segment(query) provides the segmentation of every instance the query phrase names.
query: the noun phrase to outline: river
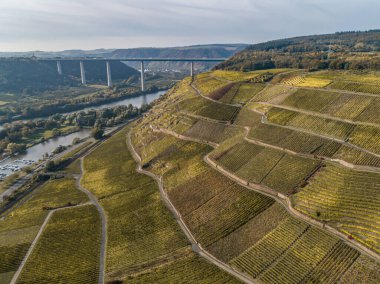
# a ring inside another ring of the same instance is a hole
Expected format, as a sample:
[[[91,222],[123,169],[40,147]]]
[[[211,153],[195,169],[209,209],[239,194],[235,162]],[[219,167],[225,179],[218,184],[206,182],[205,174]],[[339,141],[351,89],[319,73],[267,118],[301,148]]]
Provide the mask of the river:
[[[21,168],[27,165],[27,162],[22,162],[21,160],[31,161],[35,162],[43,158],[44,154],[47,153],[50,155],[54,149],[61,145],[66,146],[72,144],[73,138],[79,138],[81,139],[90,136],[91,130],[89,129],[82,129],[79,131],[71,134],[50,139],[42,143],[37,144],[27,149],[26,153],[15,156],[9,158],[0,162],[0,177],[11,174],[13,172],[11,168],[17,166]],[[123,99],[124,100],[117,101],[83,109],[83,110],[102,109],[116,106],[127,105],[131,104],[137,107],[141,107],[142,104],[146,103],[150,103],[157,99],[167,91],[160,91],[157,92],[138,97]]]

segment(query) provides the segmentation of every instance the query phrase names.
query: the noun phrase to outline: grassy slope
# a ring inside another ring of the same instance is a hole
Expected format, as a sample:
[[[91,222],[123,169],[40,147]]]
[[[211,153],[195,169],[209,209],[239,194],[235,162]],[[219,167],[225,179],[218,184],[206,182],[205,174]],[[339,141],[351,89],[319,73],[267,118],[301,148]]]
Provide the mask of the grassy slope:
[[[162,103],[152,110],[150,114],[142,120],[134,134],[133,140],[149,169],[165,177],[165,184],[171,198],[177,207],[190,220],[189,224],[197,231],[200,223],[207,232],[207,224],[215,217],[211,206],[196,218],[192,218],[194,212],[208,207],[204,204],[212,204],[208,200],[217,201],[221,191],[227,196],[228,182],[224,183],[205,167],[199,159],[209,151],[201,145],[191,147],[193,143],[177,141],[172,137],[152,132],[149,125],[164,126],[175,131],[174,125],[182,125],[178,128],[181,133],[199,138],[199,133],[190,131],[185,132],[181,129],[189,129],[193,125],[176,110],[175,103],[183,104],[190,98],[195,98],[195,94],[186,87],[186,80],[174,89]],[[305,236],[305,242],[301,242],[292,249],[286,247],[286,253],[282,255],[283,261],[278,265],[285,265],[290,259],[294,258],[294,254],[313,244],[326,249],[319,257],[320,261],[315,260],[302,267],[297,277],[304,277],[305,273],[316,279],[323,279],[325,272],[321,273],[325,268],[332,271],[330,280],[340,276],[356,262],[357,252],[349,254],[346,247],[340,245],[336,238],[327,237],[325,245],[323,243],[323,232],[313,229],[311,233]],[[215,234],[208,241],[213,243],[207,248],[220,258],[227,261],[237,256],[259,241],[281,222],[280,215],[274,215],[279,210],[273,210],[273,216],[279,216],[273,219],[262,213],[246,222],[239,227],[223,236],[218,236],[218,230],[212,227]],[[246,110],[252,106],[248,103],[237,117],[237,124],[250,126],[257,124],[259,120],[252,111]],[[235,144],[242,137],[238,135],[234,138],[230,136],[215,152],[216,155],[225,155],[225,151]],[[261,280],[265,282],[270,282],[280,276],[270,272],[277,270],[271,268]],[[252,158],[246,151],[242,151],[242,155],[238,155],[236,161],[244,164],[246,160]],[[288,170],[279,170],[278,175],[265,180],[278,181],[280,176],[288,175]],[[249,229],[252,224],[260,224],[262,229],[257,235]],[[367,267],[362,274],[366,275],[373,273],[373,267]],[[305,250],[304,261],[308,262],[310,255]],[[339,259],[340,266],[332,264],[334,259]],[[275,99],[277,95],[275,90],[270,99]],[[306,171],[305,175],[313,169],[315,164]],[[284,161],[284,165],[292,164],[291,161]],[[202,240],[206,235],[197,233]],[[255,159],[252,159],[251,167],[255,164]],[[264,219],[267,226],[262,226]],[[223,212],[221,216],[229,216]],[[214,219],[220,223],[222,219]],[[207,244],[207,237],[203,241]],[[279,96],[283,96],[280,90]],[[304,170],[301,163],[301,171]],[[345,259],[341,257],[348,255]],[[296,166],[295,171],[299,172]],[[266,163],[266,158],[262,161]]]
[[[160,198],[156,182],[147,176],[135,172],[136,165],[126,146],[126,128],[104,143],[85,159],[85,173],[83,181],[83,185],[101,198],[101,204],[107,213],[108,223],[107,272],[107,279],[124,279],[128,283],[138,283],[159,278],[164,283],[185,279],[192,281],[203,277],[204,281],[224,278],[234,283],[232,278],[197,257],[186,249],[188,242],[171,215],[162,202]],[[174,270],[177,274],[168,274],[164,271]],[[189,271],[186,266],[193,267],[194,271]],[[181,258],[179,261],[173,259]]]
[[[20,276],[18,283],[56,283],[60,282],[75,283],[96,283],[98,279],[98,266],[99,264],[101,227],[99,214],[95,206],[90,205],[77,208],[62,210],[54,213],[38,242]]]
[[[17,268],[25,255],[47,215],[49,211],[43,210],[43,206],[57,207],[64,206],[69,202],[76,204],[87,201],[87,197],[82,193],[76,190],[74,179],[60,179],[48,182],[40,188],[36,190],[32,197],[24,203],[20,203],[20,205],[0,222],[0,240],[2,240],[0,249],[1,253],[0,270],[0,278],[2,274],[12,275]]]

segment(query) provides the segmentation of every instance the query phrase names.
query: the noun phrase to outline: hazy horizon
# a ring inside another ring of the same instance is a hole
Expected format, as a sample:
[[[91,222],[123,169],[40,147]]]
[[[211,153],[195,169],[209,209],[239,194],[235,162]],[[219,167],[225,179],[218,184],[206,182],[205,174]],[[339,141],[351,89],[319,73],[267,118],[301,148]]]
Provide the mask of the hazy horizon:
[[[0,5],[0,52],[45,51],[109,49],[145,47],[163,47],[184,46],[215,43],[244,43],[249,44],[282,38],[314,34],[333,33],[339,31],[376,29],[380,27],[378,12],[380,8],[380,2],[373,0],[354,1],[332,0],[309,0],[238,0],[234,1],[220,0],[203,1],[199,0],[186,1],[182,0],[110,0],[106,2],[97,0],[1,0]]]

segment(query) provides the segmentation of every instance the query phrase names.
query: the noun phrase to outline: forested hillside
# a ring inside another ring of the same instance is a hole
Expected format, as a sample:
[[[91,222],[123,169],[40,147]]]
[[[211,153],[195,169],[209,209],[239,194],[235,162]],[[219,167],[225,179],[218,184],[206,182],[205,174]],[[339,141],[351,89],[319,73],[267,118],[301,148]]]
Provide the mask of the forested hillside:
[[[128,57],[133,58],[228,58],[237,52],[245,48],[248,45],[242,44],[220,44],[215,45],[202,45],[183,47],[161,48],[146,48],[124,49],[118,49],[109,54],[109,57],[114,58],[124,58]],[[188,70],[188,63],[178,62],[152,62],[146,64],[146,68],[156,70],[169,69]],[[206,70],[214,66],[216,63],[196,63],[195,67],[200,70]],[[128,62],[129,65],[133,67],[139,67],[139,62]]]
[[[80,84],[80,73],[79,62],[74,61],[70,62],[66,61],[62,62],[63,77],[58,74],[55,61],[37,61],[32,59],[18,58],[0,59],[0,92],[4,92],[19,93],[23,92],[28,93],[31,91],[42,91],[54,89],[60,86],[74,86]],[[85,62],[86,77],[88,82],[96,83],[106,81],[106,70],[105,63],[100,61],[92,61],[90,62]],[[114,80],[126,79],[139,73],[135,70],[120,62],[111,62],[112,76]]]
[[[271,68],[298,68],[314,70],[319,69],[351,69],[355,70],[368,69],[380,70],[380,30],[372,30],[364,32],[344,32],[332,34],[307,36],[276,40],[253,45],[238,53],[229,60],[218,65],[215,69],[239,70],[244,71],[257,70]]]

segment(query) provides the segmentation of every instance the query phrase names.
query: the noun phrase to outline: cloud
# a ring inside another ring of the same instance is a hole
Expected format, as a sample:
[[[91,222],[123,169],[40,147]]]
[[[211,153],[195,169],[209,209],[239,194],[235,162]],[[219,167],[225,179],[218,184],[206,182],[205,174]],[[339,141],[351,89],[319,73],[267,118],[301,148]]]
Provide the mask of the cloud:
[[[344,30],[354,30],[376,28],[380,27],[380,19],[377,14],[380,9],[380,1],[372,0],[329,0],[206,0],[60,0],[0,0],[0,50],[59,50],[71,48],[83,48],[153,46],[170,46],[202,43],[231,42],[245,42],[250,43],[291,36],[332,32]]]

